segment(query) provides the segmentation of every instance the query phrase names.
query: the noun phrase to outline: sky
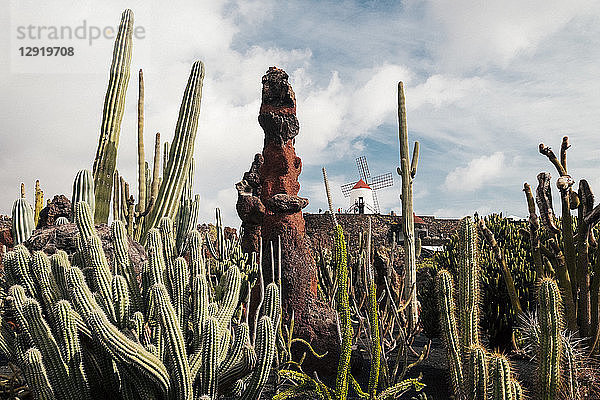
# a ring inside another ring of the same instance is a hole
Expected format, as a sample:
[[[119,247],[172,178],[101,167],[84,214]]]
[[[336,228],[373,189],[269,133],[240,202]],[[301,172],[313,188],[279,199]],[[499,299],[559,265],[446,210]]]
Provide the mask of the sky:
[[[576,179],[587,178],[593,189],[600,188],[600,134],[600,3],[592,1],[425,1],[222,1],[57,1],[41,3],[27,0],[0,3],[0,118],[0,214],[9,214],[23,181],[32,202],[35,179],[39,179],[47,199],[58,193],[70,197],[73,178],[79,169],[93,167],[114,40],[102,37],[92,40],[91,27],[117,27],[124,7],[132,9],[140,35],[134,39],[131,73],[121,131],[117,167],[135,191],[137,160],[137,70],[144,69],[146,159],[150,161],[154,134],[159,130],[164,141],[172,139],[183,92],[193,61],[203,60],[206,70],[195,150],[195,192],[201,194],[201,222],[213,221],[215,207],[221,208],[225,224],[238,227],[235,186],[262,147],[263,133],[257,121],[261,91],[261,77],[271,65],[285,69],[296,94],[300,132],[296,139],[296,150],[303,162],[300,196],[309,198],[308,213],[327,208],[321,168],[327,167],[335,208],[348,208],[339,186],[359,179],[355,159],[366,155],[372,176],[392,171],[395,185],[378,192],[382,212],[400,212],[401,179],[395,172],[398,162],[397,81],[404,81],[410,149],[414,141],[420,141],[420,159],[414,185],[414,207],[416,214],[450,217],[497,212],[521,217],[527,214],[522,182],[534,184],[540,171],[557,172],[537,150],[540,141],[559,151],[562,136],[569,135],[572,146],[568,156],[569,173]],[[50,38],[44,30],[22,38],[20,27],[81,26],[85,20],[86,39]],[[21,46],[73,46],[74,56],[21,57]]]

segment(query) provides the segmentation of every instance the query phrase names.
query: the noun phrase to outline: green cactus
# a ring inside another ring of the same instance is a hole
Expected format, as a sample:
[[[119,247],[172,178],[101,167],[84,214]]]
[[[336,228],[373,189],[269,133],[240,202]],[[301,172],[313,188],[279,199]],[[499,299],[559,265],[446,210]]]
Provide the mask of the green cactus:
[[[187,237],[187,241],[190,254],[190,267],[192,276],[201,275],[205,275],[206,273],[205,263],[202,251],[202,244],[203,242],[201,234],[196,230],[194,228]]]
[[[196,331],[194,336],[195,342],[194,347],[199,348],[201,344],[201,330],[206,320],[209,316],[208,305],[209,307],[209,291],[208,284],[204,275],[196,275],[193,279],[191,289],[192,320],[193,326]]]
[[[517,380],[513,379],[511,379],[512,390],[513,394],[515,400],[521,400],[525,399],[523,390],[520,384]]]
[[[458,312],[459,324],[461,333],[460,337],[461,353],[464,361],[467,361],[466,353],[469,348],[479,343],[479,334],[478,330],[479,314],[479,286],[480,274],[477,259],[477,234],[476,227],[471,217],[468,216],[460,220],[458,230],[460,251],[459,256],[458,305],[459,303]]]
[[[58,217],[55,221],[55,226],[59,226],[68,224],[70,223],[67,217],[61,216],[62,217]]]
[[[348,374],[351,352],[353,330],[350,318],[349,293],[348,282],[349,284],[349,272],[347,264],[347,256],[346,243],[343,230],[339,224],[335,226],[334,258],[338,279],[338,290],[336,299],[340,321],[340,326],[342,333],[342,340],[336,380],[335,392],[337,400],[344,400],[347,398],[348,386]]]
[[[504,350],[510,349],[512,345],[512,332],[518,321],[519,317],[507,288],[502,266],[498,263],[493,250],[486,240],[478,240],[477,249],[480,278],[480,325],[481,331],[487,333],[491,347],[498,347]],[[537,274],[533,266],[533,258],[530,248],[529,239],[521,235],[527,227],[526,222],[514,221],[508,219],[499,214],[492,214],[484,218],[485,226],[491,231],[502,251],[502,255],[510,271],[519,302],[524,312],[533,310],[536,304],[534,287],[537,279]],[[455,280],[459,278],[460,252],[459,235],[455,234],[445,246],[444,251],[435,254],[434,260],[438,267],[449,270],[452,274]]]
[[[35,348],[31,348],[24,354],[23,371],[24,375],[27,381],[31,383],[33,393],[36,399],[41,400],[54,400],[55,398],[54,392],[49,381],[46,370],[42,361],[42,356],[39,350]]]
[[[95,222],[100,223],[107,223],[109,215],[109,209],[113,184],[113,176],[115,171],[121,124],[125,105],[125,97],[129,81],[132,48],[133,14],[132,10],[125,10],[122,15],[118,32],[116,36],[110,73],[103,111],[99,142],[93,165],[93,170],[96,206],[95,211]]]
[[[481,345],[472,345],[467,352],[467,364],[465,372],[468,378],[467,398],[475,400],[487,400],[487,388],[489,379],[488,370],[488,363],[486,351]]]
[[[38,297],[38,292],[30,266],[30,262],[31,256],[28,250],[22,245],[17,245],[12,252],[7,253],[3,260],[5,267],[7,284],[12,285],[22,285],[28,296],[34,297]]]
[[[202,332],[202,359],[201,376],[200,381],[201,385],[200,394],[208,396],[211,400],[215,400],[217,392],[218,351],[219,339],[219,324],[218,320],[212,317],[208,317],[203,323]]]
[[[169,355],[169,364],[171,372],[171,386],[173,389],[175,399],[184,400],[192,399],[193,393],[190,372],[184,338],[175,310],[170,301],[166,288],[160,284],[155,284],[151,290],[152,302],[160,319],[161,327],[165,333],[167,352]],[[203,361],[207,363],[209,359],[203,358]],[[216,378],[214,382],[216,387]]]
[[[539,399],[552,400],[558,398],[559,390],[561,383],[561,358],[563,350],[562,348],[561,331],[563,327],[562,316],[562,303],[559,289],[555,281],[549,278],[545,278],[541,280],[538,291],[540,333],[539,338],[540,343],[538,359],[539,367],[538,378],[539,376]]]
[[[452,386],[454,394],[457,399],[461,397],[461,389],[463,386],[463,377],[460,342],[457,330],[457,325],[454,301],[453,295],[454,287],[451,274],[445,270],[441,270],[436,277],[436,291],[440,312],[440,323],[446,350]]]
[[[78,172],[74,180],[71,203],[73,219],[74,220],[76,204],[81,201],[86,202],[89,206],[92,212],[92,219],[95,211],[95,198],[94,179],[92,174],[89,170],[83,169]]]
[[[368,392],[371,400],[375,400],[378,388],[381,357],[381,344],[379,328],[379,317],[376,290],[376,286],[373,269],[369,261],[367,275],[368,287],[368,295],[369,325],[371,333],[371,352],[371,366],[369,379]]]
[[[25,242],[31,235],[35,228],[34,211],[32,207],[25,198],[19,198],[13,203],[12,212],[12,229],[11,231],[13,240],[16,245]]]
[[[35,186],[35,190],[34,215],[34,226],[37,227],[39,219],[40,213],[44,206],[44,192],[41,190],[39,180],[36,180]]]
[[[263,387],[267,381],[276,352],[275,341],[276,334],[274,325],[269,316],[263,316],[259,321],[255,346],[256,346],[257,364],[249,378],[247,386],[240,398],[242,400],[253,400],[259,398]]]
[[[496,400],[514,400],[515,396],[512,376],[511,375],[511,368],[509,360],[504,355],[497,353],[493,353],[490,357],[490,367],[491,389],[491,399]]]
[[[456,318],[453,281],[451,273],[447,270],[442,270],[437,274],[435,287],[439,305],[440,325],[447,355],[453,392],[456,399],[487,399],[489,395],[494,399],[514,399],[510,364],[506,358],[498,354],[488,355],[485,349],[480,345],[478,336],[479,294],[479,284],[481,276],[477,253],[478,246],[475,225],[469,216],[460,220],[458,236],[460,250],[458,266],[459,283],[458,298],[458,325]]]
[[[112,279],[112,300],[114,304],[115,316],[115,323],[119,328],[123,329],[128,325],[130,310],[130,300],[128,284],[125,278],[120,275],[114,275]]]
[[[202,91],[202,84],[204,76],[204,64],[200,61],[196,61],[193,65],[182,102],[174,137],[170,151],[168,164],[162,180],[154,206],[144,221],[144,227],[140,240],[145,243],[147,234],[150,229],[158,225],[161,218],[166,217],[173,219],[176,214],[192,161],[194,145],[198,121]]]

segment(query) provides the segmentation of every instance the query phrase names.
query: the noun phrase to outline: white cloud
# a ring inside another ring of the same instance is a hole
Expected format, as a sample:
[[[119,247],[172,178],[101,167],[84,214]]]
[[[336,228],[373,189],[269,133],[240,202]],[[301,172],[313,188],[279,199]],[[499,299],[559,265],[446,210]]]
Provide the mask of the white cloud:
[[[497,152],[489,156],[484,156],[471,160],[466,167],[457,167],[447,175],[444,184],[445,188],[449,191],[454,192],[466,192],[473,191],[492,181],[501,174],[504,164],[504,154],[501,152]]]
[[[136,189],[136,97],[138,68],[144,68],[146,88],[146,152],[149,160],[154,132],[160,131],[164,140],[171,139],[191,63],[198,58],[206,63],[206,75],[196,147],[196,191],[202,195],[202,220],[213,221],[213,207],[220,205],[226,223],[237,226],[234,185],[250,165],[254,154],[262,149],[263,133],[257,122],[262,76],[271,64],[286,69],[296,93],[301,131],[295,146],[305,166],[301,179],[301,194],[310,198],[310,211],[325,205],[319,166],[325,165],[337,187],[356,178],[354,158],[364,154],[381,173],[397,167],[396,85],[400,79],[405,82],[410,141],[421,140],[421,156],[415,194],[417,212],[467,214],[485,208],[523,215],[522,181],[534,182],[536,173],[551,167],[536,151],[539,141],[558,147],[562,134],[571,135],[570,172],[600,184],[597,162],[600,139],[595,129],[600,125],[600,82],[597,78],[597,66],[600,62],[600,9],[598,2],[476,2],[408,1],[399,6],[367,5],[351,0],[338,5],[307,1],[297,4],[268,1],[184,1],[174,8],[159,2],[130,1],[137,23],[146,27],[147,37],[134,43],[132,73],[122,127],[118,167]],[[23,180],[30,194],[35,179],[40,179],[47,198],[56,193],[70,194],[72,178],[79,168],[90,168],[96,148],[112,46],[94,46],[97,71],[91,74],[12,74],[8,57],[0,59],[0,133],[3,142],[0,148],[0,212],[8,212]],[[36,21],[79,23],[84,17],[97,24],[116,25],[121,11],[120,2],[69,1],[42,6],[30,1],[14,2]],[[382,211],[399,206],[397,187],[380,192]],[[0,51],[9,54],[9,29],[0,32]],[[10,26],[10,13],[0,12],[0,26]],[[340,192],[335,203],[347,206]],[[497,181],[502,167],[502,182]]]
[[[598,11],[598,3],[591,1],[536,0],[523,2],[518,0],[496,1],[483,1],[459,0],[450,2],[446,1],[435,1],[427,2],[427,7],[431,21],[445,36],[445,40],[438,42],[434,46],[436,52],[447,67],[462,69],[477,69],[491,65],[505,67],[519,54],[532,52],[541,41],[559,30],[576,17]]]

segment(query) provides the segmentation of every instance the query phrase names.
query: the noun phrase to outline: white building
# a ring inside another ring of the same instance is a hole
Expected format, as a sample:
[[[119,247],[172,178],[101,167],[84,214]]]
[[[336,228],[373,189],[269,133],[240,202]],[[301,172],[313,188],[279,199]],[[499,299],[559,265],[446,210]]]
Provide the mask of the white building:
[[[351,188],[349,195],[350,202],[350,206],[347,211],[348,213],[367,214],[372,214],[376,213],[375,208],[373,196],[373,190],[361,179]]]

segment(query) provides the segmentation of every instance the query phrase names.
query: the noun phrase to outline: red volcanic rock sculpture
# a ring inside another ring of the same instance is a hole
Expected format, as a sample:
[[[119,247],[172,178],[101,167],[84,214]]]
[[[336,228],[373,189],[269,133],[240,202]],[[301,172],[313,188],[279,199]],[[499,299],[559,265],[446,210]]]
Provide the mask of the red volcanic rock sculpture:
[[[300,128],[296,114],[296,100],[286,72],[272,66],[263,77],[262,101],[258,121],[265,134],[263,154],[257,154],[249,171],[244,174],[244,179],[236,185],[238,192],[237,210],[244,229],[242,240],[245,252],[258,251],[261,236],[264,245],[263,268],[265,282],[272,282],[271,265],[269,246],[273,243],[276,257],[278,238],[281,238],[281,271],[284,321],[288,321],[293,310],[295,322],[294,335],[309,341],[318,352],[328,351],[332,362],[321,360],[312,364],[324,373],[335,364],[337,349],[337,335],[334,311],[327,305],[317,299],[317,270],[305,232],[305,222],[301,210],[308,205],[308,200],[298,196],[300,185],[298,180],[302,167],[301,159],[295,153],[294,142]],[[307,359],[304,365],[311,364]]]

